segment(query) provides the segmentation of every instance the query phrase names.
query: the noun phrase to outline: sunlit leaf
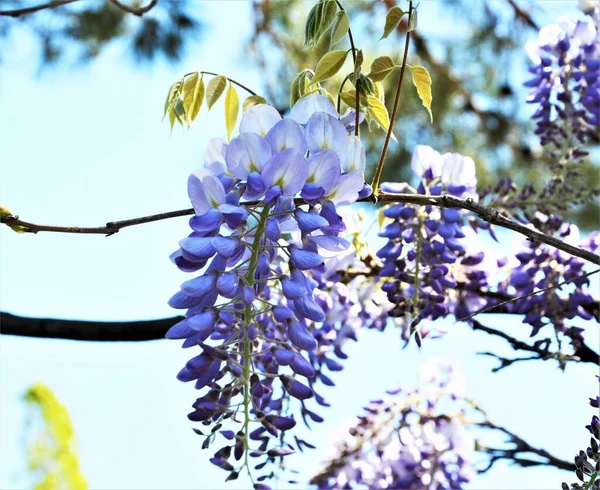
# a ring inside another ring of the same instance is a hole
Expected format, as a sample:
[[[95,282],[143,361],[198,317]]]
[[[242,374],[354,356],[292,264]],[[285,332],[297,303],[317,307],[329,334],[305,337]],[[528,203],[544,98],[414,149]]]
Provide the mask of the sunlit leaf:
[[[208,84],[206,90],[206,97],[209,111],[223,93],[226,87],[227,79],[225,76],[215,76]]]
[[[227,131],[227,135],[228,141],[231,137],[231,134],[236,123],[239,110],[239,98],[237,92],[231,83],[226,93],[225,102],[225,120]]]
[[[163,118],[167,113],[170,107],[172,107],[176,98],[180,95],[180,90],[182,86],[182,80],[178,80],[178,81],[172,84],[169,90],[166,101],[165,101]]]
[[[394,6],[388,12],[386,16],[386,21],[383,34],[380,39],[380,40],[388,37],[391,32],[397,27],[405,13],[400,7]]]
[[[373,96],[367,96],[367,112],[379,126],[380,126],[386,131],[388,131],[390,125],[390,121],[389,114],[385,105],[377,98]],[[392,138],[395,139],[395,138],[392,134]]]
[[[433,117],[431,109],[432,97],[431,85],[432,83],[430,75],[424,67],[420,66],[407,66],[411,71],[414,84],[417,90],[419,96],[422,101],[423,105],[429,112],[431,122],[433,122]]]
[[[352,108],[356,108],[356,90],[349,90],[341,93],[341,98],[348,106]],[[360,106],[367,106],[367,96],[364,92],[360,92],[360,98],[359,102]]]
[[[360,74],[364,58],[362,50],[358,49],[356,53],[356,58],[354,64],[354,69],[353,74],[355,80],[359,75]]]
[[[336,51],[332,51],[328,53],[319,61],[315,70],[315,77],[311,80],[310,85],[323,81],[335,75],[342,67],[348,55],[348,51],[340,50]]]
[[[368,76],[374,81],[378,82],[382,81],[391,73],[396,69],[396,65],[390,56],[382,56],[375,59],[371,65],[370,72]]]
[[[321,0],[310,10],[307,20],[305,30],[305,38],[304,49],[309,49],[315,46],[323,35],[329,28],[334,21],[338,8],[335,0]]]
[[[407,30],[409,32],[417,29],[418,21],[417,9],[413,7],[412,13],[410,17],[410,21],[408,25]]]
[[[205,87],[202,77],[198,82],[195,87],[192,103],[187,114],[189,123],[193,122],[197,116],[199,114],[204,97],[205,91]]]
[[[256,105],[263,104],[267,104],[267,103],[266,99],[261,96],[257,95],[253,95],[246,98],[243,103],[243,110],[244,112],[250,108]]]
[[[330,42],[331,46],[339,41],[345,36],[348,31],[350,27],[350,20],[348,16],[345,11],[339,11],[336,15],[335,21],[332,30],[331,38]]]
[[[193,103],[195,89],[199,79],[199,73],[195,72],[185,79],[183,86],[183,103],[184,111],[186,116],[185,118],[189,123],[189,116],[191,107]]]

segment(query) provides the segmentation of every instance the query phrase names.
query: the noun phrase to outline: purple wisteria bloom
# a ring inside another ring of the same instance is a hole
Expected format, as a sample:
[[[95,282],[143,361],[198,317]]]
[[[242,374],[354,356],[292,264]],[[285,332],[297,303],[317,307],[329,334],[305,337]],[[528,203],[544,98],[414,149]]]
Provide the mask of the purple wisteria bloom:
[[[256,467],[260,469],[309,444],[297,438],[294,443],[284,442],[282,434],[294,427],[297,408],[304,419],[323,420],[309,406],[311,398],[324,407],[328,403],[313,390],[315,382],[326,378],[322,365],[335,372],[340,364],[325,352],[336,352],[335,338],[327,334],[333,327],[328,321],[328,305],[314,293],[320,282],[316,279],[327,272],[327,263],[351,246],[341,235],[346,227],[336,207],[355,202],[364,188],[365,153],[359,140],[348,132],[331,102],[324,96],[313,94],[302,99],[293,107],[290,118],[284,118],[270,105],[257,105],[247,110],[240,124],[240,134],[228,143],[219,139],[211,140],[205,154],[205,168],[190,175],[187,189],[196,214],[190,220],[191,234],[179,242],[180,248],[170,257],[181,270],[200,274],[185,282],[169,302],[172,307],[187,310],[185,319],[170,329],[167,338],[184,339],[183,347],[197,349],[199,353],[187,363],[177,377],[184,382],[194,381],[201,394],[194,404],[188,419],[213,427],[205,442],[206,447],[214,440],[213,433],[226,423],[232,426],[222,431],[224,445],[210,461],[229,472],[232,480],[247,463],[249,457],[262,457],[266,459]]]

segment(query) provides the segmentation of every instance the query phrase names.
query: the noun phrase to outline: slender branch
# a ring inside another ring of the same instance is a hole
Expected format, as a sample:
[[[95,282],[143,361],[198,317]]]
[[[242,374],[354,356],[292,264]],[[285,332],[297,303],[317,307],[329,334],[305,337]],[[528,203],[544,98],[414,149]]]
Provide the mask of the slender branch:
[[[0,16],[6,16],[15,18],[29,14],[34,13],[38,11],[46,9],[50,9],[76,2],[77,0],[55,0],[47,3],[25,8],[2,11],[0,11]]]
[[[158,0],[151,0],[147,6],[138,8],[132,7],[125,5],[118,0],[109,0],[113,5],[126,12],[140,17],[142,16],[153,8],[158,4]]]
[[[510,5],[513,9],[517,18],[521,20],[526,24],[536,30],[539,30],[539,26],[537,24],[533,19],[529,13],[524,10],[513,0],[507,0]]]
[[[396,117],[397,110],[399,105],[400,96],[405,73],[406,69],[408,52],[410,43],[411,31],[407,29],[403,57],[393,108],[390,117],[390,122],[375,175],[372,181],[371,186],[373,190],[373,196],[376,198],[380,196],[379,184],[385,161]],[[411,22],[411,18],[413,14],[413,2],[411,0],[409,5],[408,25],[410,29]]]
[[[252,95],[256,96],[258,94],[246,86],[239,82],[235,80],[228,77],[225,77],[229,82],[234,84],[238,86],[246,91]],[[201,74],[205,74],[215,76],[222,76],[218,74],[213,72],[205,71],[200,71]]]
[[[380,192],[378,197],[373,196],[360,200],[360,202],[372,202],[376,199],[378,203],[406,203],[427,206],[436,206],[446,208],[459,208],[475,213],[479,218],[489,223],[508,229],[526,236],[530,241],[543,243],[567,253],[600,266],[600,256],[582,248],[567,243],[559,239],[541,232],[531,227],[523,225],[503,215],[497,210],[481,205],[470,198],[464,199],[449,195],[434,196],[419,194],[397,194]],[[104,234],[109,236],[116,233],[123,228],[135,225],[194,214],[194,209],[183,209],[144,217],[107,223],[105,226],[87,228],[71,226],[58,226],[40,225],[21,220],[15,215],[8,215],[0,216],[0,223],[4,223],[10,227],[23,227],[25,232],[36,233],[40,231],[71,233]],[[263,204],[259,201],[250,201],[241,204],[247,206],[259,206]],[[297,206],[305,204],[303,199],[294,199]]]
[[[0,311],[0,334],[42,338],[69,339],[69,340],[110,342],[115,341],[143,341],[163,339],[169,328],[184,318],[180,316],[154,320],[114,322],[87,321],[23,317]]]

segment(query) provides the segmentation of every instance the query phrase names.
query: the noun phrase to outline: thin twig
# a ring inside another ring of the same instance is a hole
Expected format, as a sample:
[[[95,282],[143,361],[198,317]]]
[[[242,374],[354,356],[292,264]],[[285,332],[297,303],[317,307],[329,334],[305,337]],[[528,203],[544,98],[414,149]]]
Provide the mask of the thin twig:
[[[409,4],[408,27],[406,34],[405,44],[402,63],[393,107],[390,117],[390,122],[375,175],[372,181],[371,186],[373,190],[373,195],[377,198],[379,195],[379,184],[385,161],[396,117],[397,110],[399,105],[400,96],[407,64],[407,58],[409,49],[411,33],[410,29],[411,23],[411,17],[413,14],[413,2],[411,0]]]
[[[140,17],[142,16],[156,6],[159,0],[151,0],[147,6],[137,8],[128,6],[123,4],[118,0],[109,0],[113,5],[126,12]]]
[[[77,0],[55,0],[50,2],[30,7],[23,8],[4,11],[0,11],[0,16],[6,16],[15,18],[29,14],[34,13],[41,10],[50,9],[76,2]]]
[[[543,243],[567,253],[600,266],[600,256],[582,248],[567,243],[559,239],[517,222],[503,215],[499,211],[479,204],[470,198],[464,199],[449,195],[434,196],[419,194],[395,194],[382,192],[377,198],[377,203],[405,203],[426,206],[433,206],[464,209],[473,212],[481,219],[489,223],[508,229],[526,236],[530,241]],[[194,209],[184,209],[144,217],[107,223],[105,226],[88,228],[69,226],[65,227],[59,226],[39,225],[21,220],[15,215],[0,216],[0,223],[4,223],[10,227],[23,227],[25,232],[37,233],[43,231],[69,233],[98,234],[113,235],[123,228],[140,224],[194,214]],[[261,201],[249,201],[241,205],[248,206],[261,206]],[[305,200],[297,198],[295,201],[296,207],[305,204]],[[374,202],[374,196],[359,200],[359,202]]]
[[[235,80],[228,77],[225,77],[229,82],[234,84],[238,86],[246,91],[252,95],[256,96],[258,94],[246,86],[239,82]],[[222,76],[218,74],[213,72],[205,71],[200,71],[201,74],[205,74],[215,76]]]
[[[516,0],[508,0],[508,2],[513,9],[517,18],[521,19],[524,23],[536,30],[539,30],[539,26],[537,24],[533,19],[530,14],[517,5]]]

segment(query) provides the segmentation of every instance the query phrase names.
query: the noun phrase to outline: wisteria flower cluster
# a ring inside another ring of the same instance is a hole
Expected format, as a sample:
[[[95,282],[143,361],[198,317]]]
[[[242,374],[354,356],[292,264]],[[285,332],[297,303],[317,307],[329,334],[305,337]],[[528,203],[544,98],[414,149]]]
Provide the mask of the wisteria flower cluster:
[[[465,386],[464,379],[454,363],[447,360],[431,360],[422,367],[420,389],[401,388],[389,391],[386,397],[373,401],[365,408],[365,412],[350,429],[347,439],[339,445],[335,455],[311,481],[321,489],[345,488],[420,489],[460,489],[474,477],[473,457],[475,453],[475,440],[469,431],[465,421],[472,411],[463,399]]]
[[[538,43],[533,42],[527,43],[527,49],[534,66],[529,70],[534,77],[525,84],[532,89],[528,102],[539,106],[533,116],[537,123],[536,134],[540,135],[542,145],[554,145],[556,150],[563,148],[565,142],[573,141],[583,144],[591,137],[596,137],[600,126],[600,8],[597,1],[589,3],[583,8],[588,14],[587,19],[576,21],[564,20],[557,24],[546,26],[540,30]]]
[[[334,107],[326,97],[315,94],[301,99],[294,107],[289,118],[284,118],[270,105],[257,105],[247,110],[240,124],[240,134],[228,144],[219,139],[211,140],[205,155],[205,168],[189,176],[188,191],[196,214],[189,221],[193,232],[180,242],[180,248],[171,258],[182,271],[201,273],[182,284],[181,289],[169,302],[172,307],[187,310],[186,318],[168,331],[167,338],[185,339],[183,347],[200,347],[200,353],[191,359],[177,376],[182,381],[194,381],[196,389],[203,391],[189,416],[190,420],[212,426],[213,434],[226,419],[243,422],[237,431],[223,430],[224,445],[210,461],[230,472],[230,478],[236,478],[239,471],[230,460],[230,456],[248,466],[248,456],[265,456],[269,462],[293,452],[292,444],[279,444],[280,433],[293,428],[296,422],[286,411],[290,396],[302,402],[303,415],[320,418],[305,407],[306,400],[316,395],[309,385],[317,373],[303,351],[334,369],[336,361],[316,352],[318,336],[335,341],[327,332],[327,303],[313,293],[318,284],[312,277],[326,272],[325,260],[347,249],[350,244],[339,236],[346,227],[336,207],[351,203],[370,190],[364,183],[365,152],[358,138],[350,136]],[[311,329],[313,322],[324,323],[320,330]],[[298,198],[308,205],[302,210]],[[271,438],[276,441],[277,447],[270,446]]]
[[[459,209],[449,208],[441,209],[435,206],[421,206],[397,203],[383,209],[383,216],[388,219],[388,223],[379,234],[389,240],[376,254],[384,262],[379,275],[386,281],[382,287],[393,306],[389,315],[404,319],[403,337],[408,338],[413,331],[417,331],[417,341],[428,332],[424,329],[416,330],[416,326],[424,319],[436,320],[453,313],[460,317],[465,316],[474,308],[482,305],[469,294],[469,290],[476,291],[486,283],[486,272],[475,267],[484,261],[483,250],[474,251],[471,238],[472,231],[465,222],[465,212]],[[477,199],[475,165],[472,159],[458,154],[441,154],[427,146],[418,146],[414,151],[411,164],[413,171],[421,178],[417,191],[421,194],[437,196],[446,193],[459,197]],[[459,278],[464,278],[468,287],[459,300],[449,292],[457,289]],[[400,190],[395,184],[383,184],[382,189],[392,192]]]

